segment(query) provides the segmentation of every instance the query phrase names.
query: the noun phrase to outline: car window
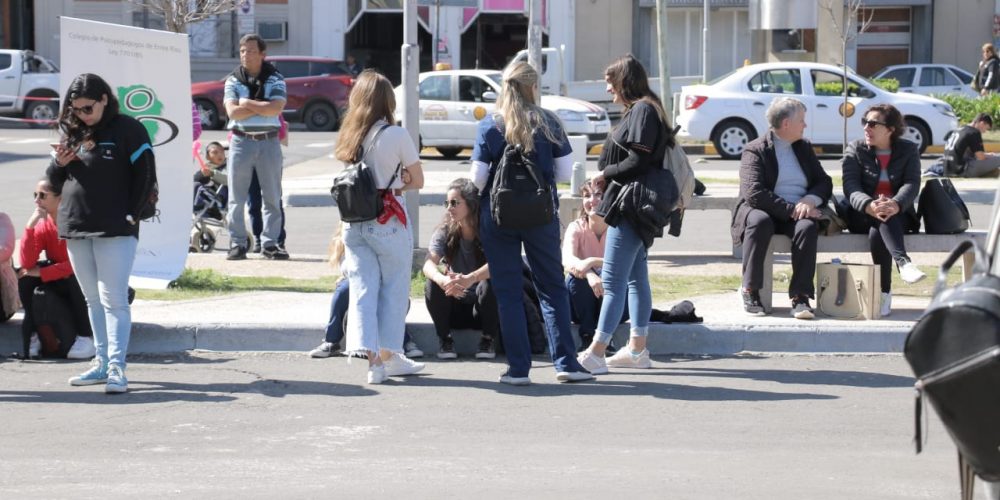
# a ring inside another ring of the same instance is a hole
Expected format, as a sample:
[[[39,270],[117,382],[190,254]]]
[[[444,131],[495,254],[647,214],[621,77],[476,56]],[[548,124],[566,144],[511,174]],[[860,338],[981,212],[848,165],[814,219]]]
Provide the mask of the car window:
[[[7,69],[11,67],[12,63],[12,56],[9,54],[0,54],[0,70]]]
[[[942,68],[936,67],[924,67],[921,73],[920,80],[920,86],[956,86],[960,85],[960,81],[953,75]]]
[[[301,61],[283,60],[281,61],[271,61],[284,78],[293,78],[309,76],[309,61]]]
[[[484,92],[493,90],[493,88],[484,80],[478,76],[459,76],[459,101],[468,102],[483,102],[484,100],[482,96]]]
[[[749,89],[754,92],[773,93],[801,94],[801,82],[799,70],[793,69],[776,69],[770,70],[762,71],[753,76],[748,83]]]
[[[913,85],[913,79],[915,75],[915,68],[900,68],[889,71],[878,78],[890,79],[894,79],[898,81],[900,87],[909,87]]]
[[[439,75],[425,78],[419,85],[419,98],[433,100],[451,100],[451,92],[450,85],[451,77],[448,75]]]
[[[310,62],[310,76],[322,76],[326,75],[339,76],[350,76],[351,74],[349,70],[343,62]]]
[[[966,72],[962,70],[955,68],[948,68],[952,74],[953,74],[964,84],[970,84],[973,78],[973,75]]]
[[[813,88],[815,95],[820,96],[841,96],[843,88],[843,76],[835,73],[819,70],[812,70]],[[855,79],[848,78],[848,97],[854,97],[871,98],[875,95],[872,91],[858,83]]]

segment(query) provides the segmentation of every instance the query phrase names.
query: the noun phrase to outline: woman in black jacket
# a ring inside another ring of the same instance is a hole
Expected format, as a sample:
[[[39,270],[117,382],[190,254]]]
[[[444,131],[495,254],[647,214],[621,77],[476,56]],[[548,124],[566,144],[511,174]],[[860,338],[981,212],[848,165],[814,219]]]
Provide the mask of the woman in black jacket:
[[[982,96],[997,92],[1000,87],[1000,59],[997,55],[996,50],[992,43],[987,42],[982,47],[982,59],[980,62],[974,82],[976,88]]]
[[[86,300],[97,353],[89,370],[68,380],[74,386],[106,383],[105,393],[126,392],[125,361],[131,327],[131,315],[128,300],[128,282],[137,249],[140,216],[146,209],[156,182],[155,163],[149,136],[144,126],[133,118],[120,114],[115,91],[100,77],[93,74],[81,74],[73,80],[66,92],[58,123],[62,138],[54,147],[54,157],[46,172],[54,184],[63,184],[63,196],[58,212],[58,229],[60,238],[66,239],[70,260]]]
[[[623,213],[615,222],[608,213],[605,221],[611,226],[607,231],[602,276],[604,296],[593,342],[578,357],[582,365],[593,374],[608,373],[608,367],[650,368],[651,364],[646,344],[652,300],[648,274],[647,248],[652,242],[652,236],[632,213]],[[649,175],[657,169],[661,169],[666,149],[675,143],[669,122],[661,102],[648,86],[647,74],[640,62],[629,54],[613,62],[605,71],[605,81],[615,103],[624,105],[626,111],[621,121],[608,137],[598,163],[601,172],[591,180],[596,188],[604,191],[606,197],[615,196],[604,188],[612,180],[624,186],[623,191],[640,187],[659,193],[653,181],[661,176]],[[632,321],[628,345],[606,359],[605,352],[627,306]],[[664,217],[670,210],[661,210]]]
[[[914,283],[926,277],[911,261],[904,247],[904,212],[911,211],[919,190],[920,176],[919,152],[916,144],[900,137],[906,127],[901,114],[894,106],[881,104],[868,108],[862,119],[864,139],[850,143],[842,160],[843,192],[852,210],[863,215],[869,227],[870,250],[874,263],[880,265],[882,294],[881,315],[886,317],[891,311],[891,267],[894,261],[901,277],[906,283]]]

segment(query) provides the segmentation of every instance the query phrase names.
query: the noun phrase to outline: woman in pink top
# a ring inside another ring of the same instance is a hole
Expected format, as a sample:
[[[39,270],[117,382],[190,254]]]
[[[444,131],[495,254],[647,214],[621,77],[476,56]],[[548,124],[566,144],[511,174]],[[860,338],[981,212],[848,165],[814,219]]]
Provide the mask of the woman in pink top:
[[[19,257],[21,266],[18,272],[18,290],[25,313],[22,323],[23,351],[24,356],[35,349],[29,349],[29,340],[36,331],[41,342],[41,354],[52,357],[64,357],[72,359],[88,359],[94,356],[95,352],[86,302],[76,278],[68,256],[66,240],[59,239],[56,221],[61,197],[61,186],[54,186],[47,177],[39,181],[33,194],[36,208],[28,220],[21,242]],[[47,260],[39,260],[43,250]]]

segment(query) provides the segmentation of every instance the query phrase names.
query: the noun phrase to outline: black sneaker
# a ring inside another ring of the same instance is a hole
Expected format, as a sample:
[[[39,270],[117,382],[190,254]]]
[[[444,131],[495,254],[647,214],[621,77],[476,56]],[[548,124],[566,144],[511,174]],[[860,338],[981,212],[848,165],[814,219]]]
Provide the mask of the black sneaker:
[[[760,300],[759,291],[753,290],[741,289],[741,293],[744,309],[746,314],[754,316],[764,316],[765,314],[764,308]]]
[[[808,320],[814,318],[814,313],[809,303],[809,297],[804,295],[800,295],[792,299],[792,304],[791,315],[797,319]]]
[[[479,345],[478,350],[475,356],[476,359],[495,359],[496,355],[493,346],[493,341],[492,337],[482,336]]]
[[[262,249],[259,237],[257,239],[256,237],[250,251],[252,253],[258,254],[262,253]]]
[[[441,341],[441,346],[439,350],[436,355],[438,359],[456,359],[457,355],[454,349],[454,342],[450,337]]]
[[[289,255],[285,250],[275,245],[270,245],[263,248],[262,254],[266,259],[275,260],[289,260]]]
[[[247,251],[246,247],[240,246],[235,246],[230,248],[226,259],[232,261],[237,260],[245,260],[246,258]]]

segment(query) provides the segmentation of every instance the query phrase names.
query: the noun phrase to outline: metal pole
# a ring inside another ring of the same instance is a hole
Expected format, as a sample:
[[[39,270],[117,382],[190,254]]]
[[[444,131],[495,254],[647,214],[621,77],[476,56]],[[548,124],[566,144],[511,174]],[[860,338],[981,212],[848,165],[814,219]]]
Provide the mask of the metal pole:
[[[439,40],[439,28],[440,18],[441,0],[436,0],[435,11],[434,37],[433,44],[433,68],[436,69],[436,66],[439,61],[439,52],[438,48]]]
[[[402,125],[409,133],[414,144],[419,147],[419,112],[417,91],[419,63],[419,48],[417,38],[417,0],[405,0],[404,11],[404,42],[401,48],[401,80],[403,88],[401,105],[402,109]],[[419,248],[419,190],[408,190],[406,194],[406,202],[409,222],[412,233],[414,248]]]
[[[540,75],[542,74],[541,55],[542,32],[541,23],[541,0],[530,0],[529,7],[528,47],[528,62]]]
[[[703,76],[703,82],[709,82],[709,66],[710,68],[709,58],[710,52],[709,35],[710,0],[704,0],[703,31],[703,52],[702,56]]]
[[[667,0],[656,0],[657,22],[657,43],[658,59],[660,70],[660,82],[659,93],[667,115],[673,121],[673,99],[670,82],[669,60],[667,36]]]

